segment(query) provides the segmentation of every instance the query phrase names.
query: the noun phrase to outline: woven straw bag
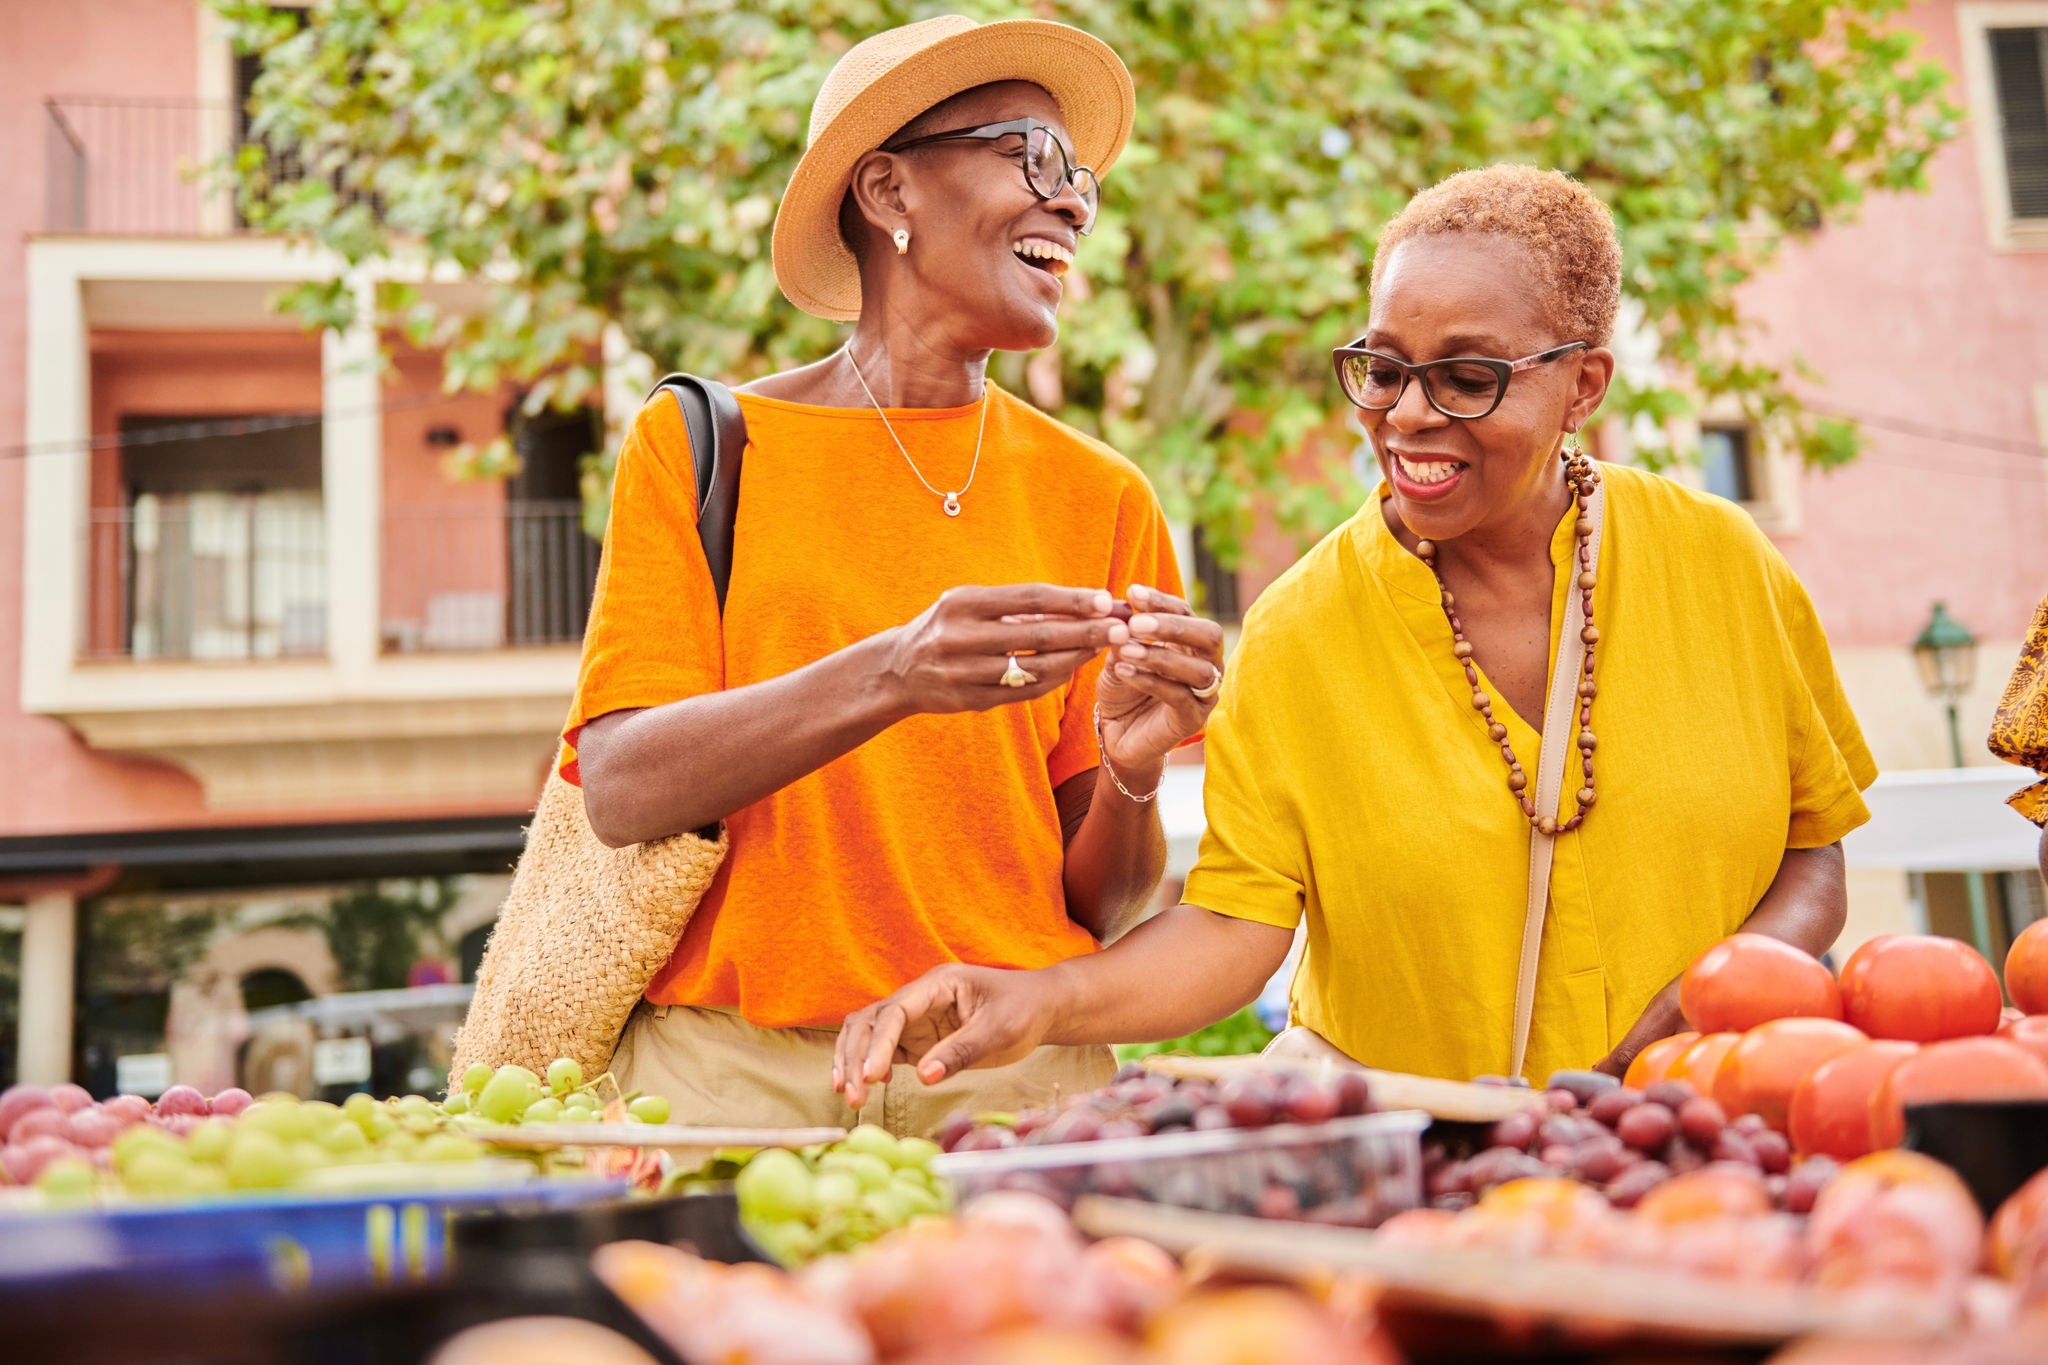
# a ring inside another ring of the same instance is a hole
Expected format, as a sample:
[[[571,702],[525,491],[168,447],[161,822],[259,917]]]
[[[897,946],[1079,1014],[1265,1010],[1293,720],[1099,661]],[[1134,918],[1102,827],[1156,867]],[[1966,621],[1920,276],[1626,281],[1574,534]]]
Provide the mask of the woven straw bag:
[[[626,1021],[656,973],[666,964],[727,853],[729,837],[723,826],[697,834],[685,833],[614,849],[600,842],[588,822],[582,790],[561,777],[559,753],[542,791],[512,884],[486,948],[468,1014],[455,1040],[452,1080],[474,1064],[519,1064],[539,1073],[558,1057],[570,1057],[592,1076],[607,1070]],[[652,397],[669,394],[683,411],[696,476],[699,533],[721,611],[729,584],[740,473],[746,438],[744,418],[729,389],[688,375],[670,375]]]
[[[473,1002],[457,1038],[453,1063],[455,1076],[474,1063],[522,1065],[539,1073],[556,1057],[571,1057],[592,1077],[607,1069],[628,1016],[654,976],[668,960],[725,855],[729,840],[722,827],[716,842],[688,833],[616,849],[601,844],[588,824],[582,792],[554,771],[546,781],[517,871],[479,970]]]

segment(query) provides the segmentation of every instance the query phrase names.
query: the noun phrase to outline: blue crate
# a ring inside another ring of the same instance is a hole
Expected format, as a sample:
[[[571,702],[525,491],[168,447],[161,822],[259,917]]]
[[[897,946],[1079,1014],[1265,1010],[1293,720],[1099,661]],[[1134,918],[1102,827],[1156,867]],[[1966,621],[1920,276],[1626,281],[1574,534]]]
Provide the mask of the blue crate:
[[[619,1197],[627,1187],[622,1180],[538,1181],[420,1194],[229,1196],[159,1207],[17,1213],[0,1217],[0,1299],[87,1283],[204,1292],[244,1289],[328,1289],[429,1280],[441,1275],[446,1263],[449,1223],[456,1213],[484,1208],[500,1213],[540,1212]]]

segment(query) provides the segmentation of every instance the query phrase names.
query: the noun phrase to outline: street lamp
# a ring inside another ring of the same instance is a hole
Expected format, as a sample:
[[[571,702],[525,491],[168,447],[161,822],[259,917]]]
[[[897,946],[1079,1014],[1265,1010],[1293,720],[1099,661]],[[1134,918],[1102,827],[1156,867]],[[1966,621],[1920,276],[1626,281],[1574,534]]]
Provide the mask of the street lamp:
[[[1964,767],[1958,715],[1959,700],[1968,692],[1974,679],[1978,642],[1968,629],[1949,615],[1943,602],[1934,603],[1931,618],[1912,646],[1923,684],[1930,695],[1946,706],[1950,732],[1953,767]]]
[[[1937,601],[1927,624],[1912,645],[1915,661],[1928,694],[1946,707],[1953,767],[1960,769],[1965,766],[1959,719],[1959,703],[1974,681],[1978,641],[1970,631],[1948,613],[1944,603]],[[1987,961],[1993,959],[1987,903],[1981,870],[1970,869],[1964,872],[1974,940]]]

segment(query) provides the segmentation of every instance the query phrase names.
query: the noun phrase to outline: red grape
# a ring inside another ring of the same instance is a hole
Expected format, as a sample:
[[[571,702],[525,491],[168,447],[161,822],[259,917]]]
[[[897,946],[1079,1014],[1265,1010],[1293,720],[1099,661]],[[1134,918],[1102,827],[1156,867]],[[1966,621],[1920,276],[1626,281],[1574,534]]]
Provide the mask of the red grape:
[[[1589,1104],[1598,1095],[1618,1087],[1620,1083],[1616,1077],[1603,1072],[1584,1070],[1562,1070],[1552,1074],[1545,1086],[1548,1091],[1566,1091],[1574,1095],[1581,1105]]]
[[[1270,1086],[1261,1078],[1254,1076],[1240,1076],[1226,1080],[1218,1090],[1219,1098],[1234,1124],[1246,1128],[1263,1127],[1273,1120],[1274,1097]]]
[[[1760,1165],[1767,1173],[1780,1174],[1788,1172],[1791,1165],[1791,1149],[1789,1141],[1785,1135],[1767,1128],[1761,1132],[1753,1135],[1746,1135],[1755,1151]]]
[[[1544,1098],[1552,1110],[1559,1112],[1566,1112],[1576,1109],[1579,1104],[1579,1098],[1572,1091],[1561,1089],[1553,1089],[1545,1092]]]
[[[1288,1220],[1300,1218],[1301,1213],[1300,1200],[1293,1188],[1283,1183],[1275,1182],[1265,1186],[1258,1197],[1255,1212],[1257,1217],[1264,1219]]]
[[[0,1166],[12,1182],[22,1185],[32,1184],[47,1165],[62,1157],[83,1156],[81,1150],[57,1135],[44,1134],[10,1143],[0,1154]]]
[[[1672,1110],[1661,1103],[1646,1100],[1625,1112],[1616,1123],[1615,1133],[1627,1144],[1643,1152],[1655,1152],[1666,1146],[1677,1129],[1677,1122]]]
[[[1362,1073],[1347,1071],[1339,1074],[1334,1083],[1334,1089],[1338,1104],[1338,1114],[1345,1116],[1363,1115],[1372,1112],[1372,1104],[1370,1083]]]
[[[68,1112],[54,1106],[33,1110],[17,1119],[9,1133],[9,1141],[18,1143],[42,1136],[66,1137],[68,1129]]]
[[[1520,1111],[1499,1120],[1493,1126],[1490,1145],[1526,1150],[1536,1138],[1538,1125],[1535,1115],[1527,1111]]]
[[[160,1116],[171,1116],[183,1114],[207,1115],[208,1105],[205,1095],[189,1085],[174,1085],[164,1091],[157,1101],[156,1110]]]
[[[1289,1088],[1282,1098],[1281,1107],[1290,1120],[1304,1124],[1324,1123],[1338,1114],[1337,1098],[1330,1088],[1310,1082],[1304,1082]]]
[[[1574,1159],[1574,1147],[1560,1143],[1545,1145],[1539,1152],[1539,1158],[1546,1166],[1560,1169],[1570,1166]]]
[[[64,1083],[52,1088],[49,1092],[50,1098],[57,1108],[66,1113],[76,1112],[89,1106],[94,1103],[91,1094],[81,1086],[71,1083]]]
[[[1815,1155],[1802,1160],[1788,1172],[1783,1204],[1787,1212],[1801,1214],[1810,1212],[1820,1192],[1832,1179],[1840,1167],[1830,1157]]]
[[[253,1097],[245,1090],[238,1087],[231,1087],[221,1091],[212,1098],[209,1105],[211,1113],[216,1116],[231,1117],[238,1115],[253,1102]]]
[[[122,1094],[101,1103],[102,1110],[116,1117],[124,1127],[147,1120],[152,1114],[152,1106],[146,1098],[131,1094]]]
[[[1710,1148],[1721,1136],[1728,1123],[1725,1111],[1717,1101],[1707,1096],[1697,1096],[1684,1102],[1676,1111],[1680,1130],[1690,1141],[1703,1148]]]
[[[14,1124],[26,1114],[41,1109],[54,1108],[54,1104],[48,1092],[38,1087],[26,1086],[14,1086],[0,1093],[0,1144],[9,1141]]]
[[[963,1152],[997,1150],[1015,1146],[1018,1141],[1010,1129],[997,1125],[989,1125],[975,1128],[961,1138],[951,1150]]]
[[[1583,1142],[1573,1150],[1571,1168],[1580,1178],[1595,1184],[1604,1184],[1620,1175],[1629,1161],[1628,1150],[1620,1140],[1610,1135],[1603,1135]]]
[[[1618,1087],[1600,1092],[1587,1104],[1585,1112],[1588,1117],[1612,1129],[1622,1114],[1642,1100],[1641,1092],[1631,1089]]]
[[[1708,1149],[1709,1154],[1714,1161],[1738,1163],[1753,1170],[1762,1167],[1756,1149],[1749,1139],[1738,1133],[1730,1130],[1721,1132]]]
[[[1217,1104],[1203,1105],[1196,1112],[1192,1126],[1197,1131],[1214,1131],[1235,1127],[1230,1112],[1224,1107]]]
[[[1750,1113],[1741,1115],[1731,1121],[1731,1126],[1745,1137],[1754,1138],[1759,1134],[1769,1130],[1769,1123],[1762,1115]]]
[[[950,1152],[957,1149],[961,1141],[975,1129],[975,1123],[971,1114],[964,1112],[955,1112],[944,1124],[940,1130],[938,1139],[942,1150]],[[229,1092],[224,1092],[214,1098],[215,1112],[220,1112],[220,1102]]]
[[[122,1127],[120,1121],[96,1106],[67,1115],[65,1136],[77,1146],[88,1149],[108,1146]]]
[[[1688,1100],[1697,1096],[1699,1092],[1689,1082],[1668,1080],[1657,1081],[1644,1090],[1644,1098],[1662,1105],[1674,1112]]]
[[[1106,1120],[1102,1123],[1099,1134],[1099,1139],[1104,1141],[1147,1136],[1147,1131],[1141,1123],[1134,1119],[1126,1117],[1119,1117]]]
[[[1657,1162],[1643,1162],[1619,1174],[1605,1189],[1611,1203],[1620,1208],[1633,1208],[1640,1199],[1667,1179],[1670,1173]]]

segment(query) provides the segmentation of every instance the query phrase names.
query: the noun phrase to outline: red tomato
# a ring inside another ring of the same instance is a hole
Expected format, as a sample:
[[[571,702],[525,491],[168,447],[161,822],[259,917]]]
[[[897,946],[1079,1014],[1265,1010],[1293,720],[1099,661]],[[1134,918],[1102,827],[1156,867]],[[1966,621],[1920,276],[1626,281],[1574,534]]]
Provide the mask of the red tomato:
[[[1770,1021],[1751,1030],[1731,1050],[1717,1075],[1714,1096],[1730,1118],[1746,1113],[1758,1114],[1780,1133],[1786,1130],[1788,1111],[1795,1087],[1822,1063],[1869,1040],[1852,1026],[1837,1020],[1793,1017]]]
[[[2017,1007],[2029,1015],[2048,1014],[2048,919],[2030,924],[2013,942],[2005,960],[2004,971],[2006,990]]]
[[[1997,1035],[2025,1048],[2044,1062],[2048,1064],[2048,1015],[2025,1016],[2005,1024],[1999,1029]]]
[[[1788,1132],[1796,1151],[1802,1155],[1826,1155],[1846,1162],[1876,1149],[1871,1133],[1871,1106],[1873,1095],[1892,1068],[1918,1051],[1918,1044],[1894,1040],[1861,1043],[1824,1062],[1796,1085],[1788,1110]]]
[[[1801,1016],[1842,1019],[1842,1003],[1836,983],[1819,960],[1782,941],[1759,934],[1738,933],[1710,947],[1685,971],[1681,983],[1681,1008],[1687,1021],[1702,1032],[1744,1031],[1774,1019]]]
[[[1929,1044],[1891,1069],[1871,1099],[1871,1134],[1879,1147],[1895,1147],[1904,1136],[1904,1105],[1947,1101],[2048,1098],[2048,1065],[2015,1043],[1994,1036],[1951,1039]]]
[[[1872,1037],[1928,1042],[1993,1033],[1999,1026],[2002,998],[1996,973],[1974,949],[1961,941],[1934,935],[1880,935],[1857,948],[1842,970],[1841,989],[1846,1019]]]
[[[1658,1040],[1644,1047],[1632,1061],[1624,1076],[1624,1085],[1633,1089],[1640,1090],[1666,1077],[1671,1064],[1701,1036],[1696,1032],[1686,1031]]]
[[[1688,1082],[1703,1095],[1713,1096],[1718,1074],[1726,1058],[1743,1035],[1735,1032],[1718,1032],[1703,1035],[1672,1062],[1666,1074],[1666,1079]]]

